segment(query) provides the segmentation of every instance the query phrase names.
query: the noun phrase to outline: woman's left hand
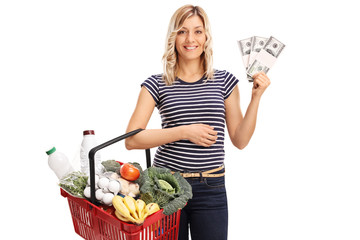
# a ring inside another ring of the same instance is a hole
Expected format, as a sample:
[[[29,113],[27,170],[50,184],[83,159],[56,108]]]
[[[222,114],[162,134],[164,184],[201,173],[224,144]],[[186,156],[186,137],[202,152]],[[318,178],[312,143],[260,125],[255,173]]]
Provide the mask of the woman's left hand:
[[[260,98],[264,92],[270,84],[270,80],[267,75],[263,72],[260,72],[253,75],[253,80],[252,97],[255,98]]]

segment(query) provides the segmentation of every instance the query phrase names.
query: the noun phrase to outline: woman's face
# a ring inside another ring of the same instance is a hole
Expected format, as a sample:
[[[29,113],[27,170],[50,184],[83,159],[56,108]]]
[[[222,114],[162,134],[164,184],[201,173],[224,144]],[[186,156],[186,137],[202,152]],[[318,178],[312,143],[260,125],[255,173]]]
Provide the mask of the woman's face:
[[[199,16],[192,16],[185,20],[182,28],[178,31],[175,44],[176,44],[176,51],[177,49],[179,59],[187,61],[192,60],[200,60],[200,57],[204,50],[204,45],[206,41],[206,37],[205,33],[204,24]]]

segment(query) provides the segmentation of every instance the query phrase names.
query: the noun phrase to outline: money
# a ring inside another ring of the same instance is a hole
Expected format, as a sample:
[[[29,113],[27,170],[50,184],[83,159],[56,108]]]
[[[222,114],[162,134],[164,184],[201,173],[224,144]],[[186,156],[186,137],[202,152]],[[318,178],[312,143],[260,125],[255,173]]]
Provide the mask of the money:
[[[254,36],[251,39],[251,50],[248,65],[247,67],[249,67],[254,61],[257,55],[260,51],[265,45],[268,39],[269,38]]]
[[[246,38],[248,39],[239,40],[238,43],[242,56],[243,61],[245,69],[247,70],[249,63],[249,58],[251,50],[251,39],[253,38]]]
[[[247,74],[248,74],[248,76],[252,77],[255,73],[263,71],[265,73],[267,73],[268,72],[270,68],[269,68],[264,64],[257,60],[255,60],[251,66],[250,69]]]
[[[247,75],[252,77],[255,74],[261,71],[265,73],[267,73],[273,65],[284,48],[285,46],[284,44],[275,38],[271,36],[268,40],[264,46],[256,56],[254,60],[248,68],[247,71]]]
[[[247,78],[249,82],[252,82],[253,80],[252,76],[256,73],[262,71],[267,73],[273,65],[285,46],[282,42],[271,36],[270,38],[261,37],[257,36],[252,37],[237,41],[242,55],[243,62],[247,73]]]

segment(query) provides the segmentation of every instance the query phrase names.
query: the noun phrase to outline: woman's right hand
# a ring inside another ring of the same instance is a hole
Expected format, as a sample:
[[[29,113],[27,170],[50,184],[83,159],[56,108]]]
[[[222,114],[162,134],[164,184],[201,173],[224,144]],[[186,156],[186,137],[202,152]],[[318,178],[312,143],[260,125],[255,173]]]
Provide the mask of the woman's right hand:
[[[198,145],[206,147],[209,147],[215,143],[217,139],[217,131],[214,130],[214,127],[204,124],[190,124],[192,125],[187,125],[183,126],[184,130],[183,132],[184,136],[183,138],[188,140]]]

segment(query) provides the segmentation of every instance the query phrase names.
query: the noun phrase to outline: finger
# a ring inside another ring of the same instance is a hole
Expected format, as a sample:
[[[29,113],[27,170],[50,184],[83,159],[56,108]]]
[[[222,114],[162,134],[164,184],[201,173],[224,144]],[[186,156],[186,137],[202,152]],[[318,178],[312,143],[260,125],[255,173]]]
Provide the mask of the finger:
[[[211,131],[207,130],[207,133],[213,135],[217,135],[217,131],[215,131],[213,126],[208,125],[204,124],[201,124],[207,127],[209,129],[211,129],[209,130]]]
[[[261,76],[257,78],[256,81],[259,86],[264,87],[269,85],[269,80],[266,78],[262,76]]]
[[[209,130],[208,134],[213,136],[217,136],[217,134],[218,132],[214,130],[210,131]]]
[[[252,76],[251,76],[253,79],[254,80],[258,77],[260,73],[256,73]]]
[[[206,140],[212,141],[216,141],[217,139],[217,132],[213,133],[205,133],[201,136],[200,141],[202,142]]]
[[[206,124],[201,124],[204,126],[212,130],[215,128],[211,126]]]
[[[259,77],[263,78],[268,79],[268,76],[263,72],[259,72],[256,76],[257,78],[261,78]]]
[[[258,77],[255,79],[254,80],[253,84],[255,88],[259,87],[262,83],[262,81],[260,77]]]
[[[211,145],[207,143],[206,144],[206,140],[202,140],[202,138],[200,141],[196,143],[197,145],[205,147],[209,147]]]
[[[213,141],[206,139],[205,138],[202,142],[203,146],[208,147],[209,147],[215,143],[217,141]]]
[[[262,76],[267,77],[266,73],[262,71],[258,73],[260,74],[258,75]]]
[[[270,85],[270,81],[267,77],[263,76],[260,76],[262,77],[259,77],[259,84],[260,82],[261,86],[265,86],[266,87]]]
[[[208,135],[207,139],[211,141],[216,141],[218,137],[213,135]]]
[[[262,74],[258,76],[267,81],[270,81],[269,77],[263,72],[262,73]]]
[[[258,72],[253,75],[253,79],[254,78],[261,76],[266,76],[266,74],[262,71]]]
[[[264,73],[262,73],[258,75],[257,78],[258,79],[266,79],[267,77],[268,76],[264,75]]]
[[[261,77],[258,77],[257,80],[256,80],[259,86],[263,86],[265,84],[266,80]]]

